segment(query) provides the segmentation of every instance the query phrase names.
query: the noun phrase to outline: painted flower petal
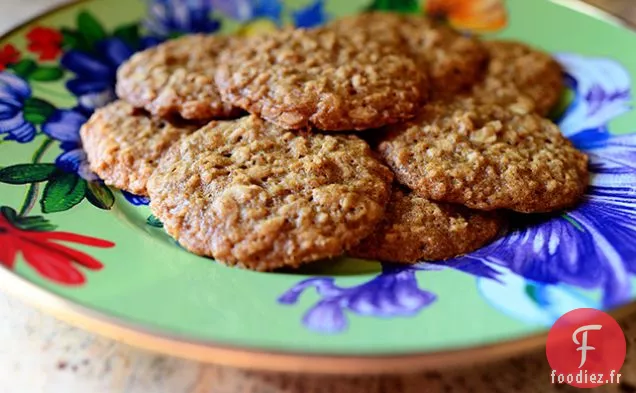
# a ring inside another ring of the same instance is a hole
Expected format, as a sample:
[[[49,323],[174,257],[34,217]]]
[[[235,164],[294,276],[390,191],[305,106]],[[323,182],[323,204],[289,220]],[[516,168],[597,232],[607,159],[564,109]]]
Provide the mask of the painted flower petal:
[[[41,275],[59,283],[71,285],[77,285],[85,282],[84,275],[76,268],[72,264],[64,255],[57,252],[47,250],[34,245],[28,245],[23,242],[24,247],[22,249],[23,256],[27,263],[40,273]]]
[[[82,114],[74,110],[56,110],[42,127],[43,132],[52,138],[61,142],[71,142],[80,143],[80,139],[79,132],[81,127],[88,119]]]
[[[616,175],[622,175],[631,174],[630,178],[625,179],[628,184],[635,185],[636,175],[636,133],[619,136],[613,136],[607,139],[599,146],[591,146],[586,152],[590,157],[590,169],[597,174]],[[609,177],[605,176],[594,180],[602,181],[605,185],[609,181],[613,185],[617,185],[620,177]]]
[[[7,72],[0,72],[0,91],[17,98],[21,101],[23,101],[31,96],[32,92],[30,86],[26,81],[19,77],[11,73]]]
[[[111,92],[113,88],[113,82],[110,78],[102,79],[96,79],[94,80],[89,78],[79,77],[70,80],[66,82],[66,86],[69,91],[73,94],[77,96],[82,96],[92,94],[104,94],[104,92]]]
[[[322,301],[310,309],[303,317],[303,325],[314,331],[322,333],[337,333],[346,329],[348,324],[346,317],[341,307],[337,301]]]
[[[115,243],[105,240],[93,237],[72,233],[68,232],[51,231],[47,232],[29,232],[29,238],[40,242],[47,242],[51,240],[55,240],[75,243],[100,248],[110,248],[115,246]]]
[[[236,0],[232,1],[222,0],[211,0],[214,10],[222,14],[227,17],[243,22],[247,21],[253,17],[253,0]]]
[[[22,111],[22,108],[20,104],[16,105],[1,101],[1,97],[0,100],[0,121],[9,119],[13,117],[18,113]]]
[[[25,123],[23,112],[20,111],[13,114],[13,116],[2,119],[0,117],[0,133],[6,133],[11,132],[15,129],[21,126]]]
[[[632,273],[636,274],[636,225],[636,187],[628,189],[592,186],[586,196],[587,202],[570,214],[576,219],[601,233],[604,239],[611,244],[612,251],[616,253],[617,263],[625,264]],[[598,244],[599,248],[604,244]]]
[[[327,15],[324,8],[324,0],[315,0],[314,2],[306,7],[292,12],[292,17],[294,21],[294,26],[302,28],[309,28],[321,25],[325,23],[328,19]]]
[[[24,122],[21,125],[9,131],[7,137],[6,135],[5,140],[12,140],[16,141],[20,143],[26,143],[30,142],[35,138],[36,130],[32,123]]]
[[[631,78],[626,69],[616,61],[602,58],[594,58],[568,53],[561,53],[554,56],[562,64],[568,76],[568,80],[575,91],[576,98],[559,123],[560,127],[565,135],[570,136],[582,131],[602,127],[616,117],[625,113],[631,109]]]
[[[109,63],[111,67],[118,67],[128,59],[134,53],[126,43],[119,39],[109,39],[98,43],[97,46],[98,51],[104,55],[106,59]]]
[[[333,297],[342,294],[345,290],[336,286],[333,278],[310,278],[300,282],[293,287],[278,298],[278,302],[282,304],[295,304],[298,300],[299,296],[306,290],[314,287],[320,295],[324,297]]]
[[[422,309],[436,301],[436,296],[432,293],[419,289],[414,270],[406,269],[400,271],[393,271],[382,274],[365,284],[356,288],[349,289],[347,308],[359,315],[371,315],[376,317],[409,316],[415,315]]]
[[[57,244],[53,242],[39,242],[37,243],[32,243],[43,250],[47,250],[50,252],[59,254],[65,256],[67,260],[76,262],[86,268],[93,270],[99,270],[103,268],[103,264],[95,258],[85,253],[60,244]],[[22,239],[23,242],[29,242],[29,239]]]
[[[91,80],[102,80],[112,78],[114,75],[112,68],[102,62],[89,54],[76,50],[72,50],[66,53],[65,53],[60,62],[64,67],[85,78]]]
[[[99,177],[90,170],[87,160],[86,154],[82,149],[79,148],[67,151],[61,154],[56,160],[56,165],[65,172],[78,174],[79,176],[88,181],[94,181],[99,180]]]
[[[149,198],[142,196],[132,194],[123,190],[122,189],[122,193],[128,202],[136,206],[147,205],[150,203]]]
[[[19,241],[16,241],[15,237],[7,235],[3,235],[0,230],[0,263],[10,269],[12,269],[15,263],[19,245],[18,246]]]

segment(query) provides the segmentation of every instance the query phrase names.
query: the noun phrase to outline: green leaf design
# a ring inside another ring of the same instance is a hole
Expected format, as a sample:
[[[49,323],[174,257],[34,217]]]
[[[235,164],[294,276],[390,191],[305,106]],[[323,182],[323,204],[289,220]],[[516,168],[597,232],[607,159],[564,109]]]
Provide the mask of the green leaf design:
[[[535,285],[527,284],[525,287],[525,291],[529,298],[536,304],[540,305],[542,304],[539,299],[538,296]]]
[[[55,164],[45,163],[36,163],[34,164],[20,164],[7,167],[0,169],[0,182],[10,184],[27,184],[45,181],[53,177],[58,171],[58,170]]]
[[[13,225],[18,228],[23,230],[36,231],[51,231],[56,229],[57,227],[49,222],[47,219],[42,216],[35,216],[23,217],[19,216],[15,210],[10,207],[6,206],[2,206],[0,209],[0,213]]]
[[[147,221],[146,219],[147,225],[157,228],[163,228],[163,223],[155,216],[151,214],[147,219]]]
[[[372,10],[387,11],[391,11],[405,13],[416,13],[421,11],[419,1],[415,0],[374,0],[370,8]]]
[[[87,44],[92,47],[97,42],[106,38],[107,34],[104,28],[100,22],[90,13],[86,11],[83,11],[78,14],[77,21],[78,30],[82,35],[85,39]]]
[[[64,71],[56,66],[39,66],[27,77],[31,80],[45,82],[61,80],[64,75]]]
[[[37,125],[42,124],[55,112],[56,108],[50,103],[44,100],[32,97],[25,100],[24,109],[24,119],[33,124]]]
[[[23,59],[17,63],[9,65],[8,67],[13,70],[15,74],[25,79],[28,79],[33,71],[37,68],[36,62],[31,59]]]
[[[123,41],[128,45],[134,48],[139,46],[140,40],[140,36],[139,25],[135,23],[135,24],[124,25],[119,27],[115,29],[113,35]]]
[[[115,202],[115,198],[113,194],[109,188],[105,185],[101,183],[95,182],[89,182],[87,188],[86,197],[89,202],[95,206],[101,209],[106,210],[110,210]]]
[[[74,49],[84,51],[90,51],[90,47],[82,34],[75,30],[67,28],[62,28],[61,32],[63,36],[62,47],[68,50]]]
[[[74,174],[64,172],[60,172],[48,182],[44,190],[43,195],[40,201],[41,207],[43,213],[53,213],[65,211],[80,203],[84,199],[87,189],[87,182],[80,177]]]

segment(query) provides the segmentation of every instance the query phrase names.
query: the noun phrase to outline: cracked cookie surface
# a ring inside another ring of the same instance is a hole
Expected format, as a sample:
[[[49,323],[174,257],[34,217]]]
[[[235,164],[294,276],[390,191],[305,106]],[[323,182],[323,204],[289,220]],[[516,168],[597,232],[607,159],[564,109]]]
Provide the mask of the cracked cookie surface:
[[[394,172],[399,182],[414,190],[421,196],[431,200],[462,204],[468,207],[482,210],[509,209],[521,212],[546,212],[573,206],[580,198],[586,189],[589,178],[587,167],[588,157],[573,146],[562,134],[554,123],[535,114],[518,114],[499,106],[474,104],[469,101],[460,101],[452,104],[437,104],[425,106],[418,117],[409,122],[391,127],[380,144],[379,151]]]
[[[413,263],[425,260],[444,260],[474,251],[491,241],[501,229],[502,220],[499,214],[472,210],[460,205],[432,202],[413,193],[394,187],[384,218],[373,233],[347,254],[357,258],[371,259],[397,263]]]
[[[147,181],[157,165],[157,161],[166,150],[183,136],[196,130],[198,126],[187,124],[174,124],[162,119],[152,118],[123,101],[117,101],[102,108],[98,109],[80,131],[83,147],[87,155],[91,170],[97,174],[108,185],[116,187],[138,195],[147,195],[146,186]]]
[[[227,264],[258,270],[270,270],[285,266],[297,266],[310,261],[338,256],[370,234],[383,217],[385,206],[390,196],[392,176],[390,170],[379,162],[365,142],[353,135],[300,133],[290,132],[253,116],[234,121],[216,122],[193,133],[171,148],[161,161],[148,186],[153,213],[162,221],[167,232],[188,250],[197,254],[213,257]]]
[[[223,101],[214,82],[214,74],[218,66],[218,55],[220,51],[231,45],[237,38],[215,35],[190,35],[166,42],[136,54],[118,69],[117,95],[136,107],[143,108],[154,115],[163,117],[177,114],[187,120],[205,120],[234,117],[240,113],[239,109]]]
[[[427,98],[427,79],[412,60],[395,48],[370,41],[363,49],[353,39],[325,28],[285,30],[252,38],[239,47],[223,52],[220,57],[220,66],[215,79],[224,100],[287,129],[307,129],[313,127],[323,130],[336,131],[364,130],[398,122],[413,116]]]

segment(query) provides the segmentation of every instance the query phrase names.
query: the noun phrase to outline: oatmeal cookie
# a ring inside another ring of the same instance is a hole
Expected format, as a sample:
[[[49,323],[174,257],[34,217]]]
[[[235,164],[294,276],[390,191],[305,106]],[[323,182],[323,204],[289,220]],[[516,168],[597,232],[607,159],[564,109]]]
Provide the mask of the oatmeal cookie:
[[[362,49],[356,41],[325,28],[308,30],[302,29],[282,31],[252,38],[239,48],[222,52],[216,82],[224,99],[285,129],[306,129],[312,127],[328,131],[359,130],[379,127],[398,122],[413,116],[426,99],[427,82],[424,73],[419,72],[414,62],[394,48],[371,41]]]
[[[357,258],[371,259],[399,263],[413,263],[424,260],[443,260],[474,251],[492,240],[500,230],[502,221],[500,215],[496,213],[470,210],[464,206],[433,202],[423,198],[414,193],[395,187],[387,207],[384,219],[372,234],[351,250],[348,254]]]
[[[519,113],[535,112],[543,116],[548,115],[550,111],[557,103],[563,93],[564,87],[562,66],[548,54],[522,43],[510,41],[492,41],[484,43],[490,55],[490,61],[484,79],[473,87],[472,96],[477,102],[507,106]]]
[[[386,46],[393,46],[409,54],[416,62],[421,69],[427,69],[430,79],[431,93],[435,98],[451,96],[456,93],[467,90],[482,77],[487,63],[487,51],[478,39],[464,35],[448,26],[444,25],[424,16],[377,12],[372,12],[344,18],[335,21],[328,26],[339,33],[353,38],[362,44],[371,40]]]
[[[253,116],[234,121],[218,122],[199,130],[173,146],[163,158],[148,184],[152,211],[162,221],[167,232],[185,248],[196,254],[213,257],[227,264],[263,271],[338,256],[370,234],[382,218],[391,191],[392,173],[376,159],[367,144],[353,135],[300,133],[287,131]]]
[[[185,119],[194,120],[208,120],[216,118],[229,118],[239,114],[241,110],[223,101],[213,80],[214,74],[218,66],[218,55],[221,50],[231,45],[236,38],[214,35],[190,35],[170,41],[136,54],[118,69],[117,95],[136,107],[144,108],[154,115],[163,117],[178,114]]]
[[[82,141],[91,169],[107,184],[130,192],[139,195],[146,195],[146,182],[156,167],[158,158],[175,142],[184,135],[192,132],[198,128],[193,125],[175,125],[161,119],[151,118],[146,113],[141,113],[123,101],[117,101],[103,108],[97,110],[80,131]]]
[[[453,104],[437,104],[426,106],[417,118],[407,123],[391,127],[378,149],[396,175],[399,182],[406,185],[425,198],[438,201],[462,204],[474,209],[491,210],[502,208],[523,212],[547,212],[571,206],[577,202],[584,192],[588,183],[587,156],[573,147],[554,123],[535,114],[518,114],[499,106],[473,104],[468,101]]]

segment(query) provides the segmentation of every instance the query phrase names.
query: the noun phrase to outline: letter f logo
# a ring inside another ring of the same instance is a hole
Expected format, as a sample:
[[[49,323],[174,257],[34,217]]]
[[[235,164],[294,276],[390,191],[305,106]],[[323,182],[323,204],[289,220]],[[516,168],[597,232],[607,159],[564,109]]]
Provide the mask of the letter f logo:
[[[581,362],[578,368],[581,368],[585,364],[586,360],[586,355],[588,350],[595,350],[596,348],[592,346],[587,346],[588,332],[590,330],[601,330],[602,325],[586,325],[582,326],[575,330],[572,336],[572,341],[576,344],[581,346],[577,348],[577,351],[581,351]],[[578,334],[582,332],[582,339],[580,343],[577,337]]]

